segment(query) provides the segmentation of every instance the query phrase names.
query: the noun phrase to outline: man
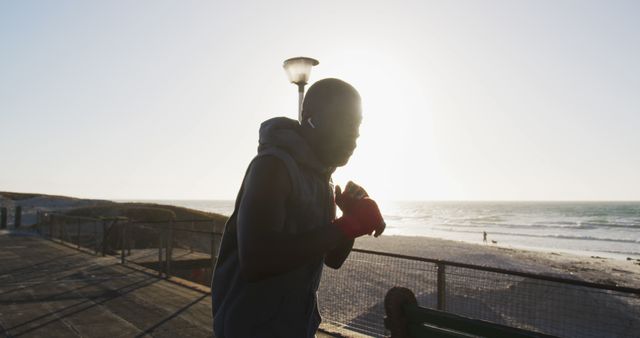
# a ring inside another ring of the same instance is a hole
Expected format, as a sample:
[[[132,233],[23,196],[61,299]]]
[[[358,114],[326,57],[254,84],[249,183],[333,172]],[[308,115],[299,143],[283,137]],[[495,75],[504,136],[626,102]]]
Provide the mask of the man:
[[[384,223],[376,204],[362,188],[350,182],[343,193],[338,185],[334,193],[331,176],[336,167],[345,165],[355,149],[361,117],[360,94],[350,85],[338,79],[323,79],[310,87],[303,102],[302,123],[286,118],[274,118],[261,123],[258,153],[249,166],[236,200],[235,209],[226,225],[212,283],[212,308],[214,319],[214,331],[217,338],[274,337],[314,337],[320,322],[316,299],[316,293],[324,264],[338,270],[349,254],[355,238],[367,234],[380,235],[384,229]],[[343,216],[335,220],[335,204],[341,208]]]

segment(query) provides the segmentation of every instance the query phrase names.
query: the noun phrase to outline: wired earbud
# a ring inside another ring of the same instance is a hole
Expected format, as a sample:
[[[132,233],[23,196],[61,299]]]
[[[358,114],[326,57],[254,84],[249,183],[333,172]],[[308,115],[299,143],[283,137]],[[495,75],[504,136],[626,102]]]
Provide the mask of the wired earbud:
[[[313,123],[311,118],[309,118],[306,120],[309,125],[314,129],[316,128],[314,124]]]

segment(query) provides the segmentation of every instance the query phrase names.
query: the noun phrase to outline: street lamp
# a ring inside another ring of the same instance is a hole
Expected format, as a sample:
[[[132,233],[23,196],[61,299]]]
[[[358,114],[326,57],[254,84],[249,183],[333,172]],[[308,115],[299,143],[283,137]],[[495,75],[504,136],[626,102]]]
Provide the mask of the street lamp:
[[[298,87],[299,98],[298,107],[298,119],[301,123],[302,105],[304,94],[304,88],[309,78],[312,67],[318,65],[320,61],[307,57],[294,57],[284,61],[283,67],[287,74],[289,81],[297,85]]]

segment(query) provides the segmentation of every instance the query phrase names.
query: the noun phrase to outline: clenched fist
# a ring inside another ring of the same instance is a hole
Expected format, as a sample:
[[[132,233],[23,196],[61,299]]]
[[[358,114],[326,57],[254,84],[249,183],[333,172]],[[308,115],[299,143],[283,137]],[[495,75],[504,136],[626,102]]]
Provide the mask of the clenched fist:
[[[335,221],[349,238],[355,238],[367,234],[372,234],[376,237],[382,234],[386,226],[376,202],[370,199],[365,189],[349,180],[343,193],[339,185],[335,187],[335,201],[338,206],[343,211],[343,216]]]

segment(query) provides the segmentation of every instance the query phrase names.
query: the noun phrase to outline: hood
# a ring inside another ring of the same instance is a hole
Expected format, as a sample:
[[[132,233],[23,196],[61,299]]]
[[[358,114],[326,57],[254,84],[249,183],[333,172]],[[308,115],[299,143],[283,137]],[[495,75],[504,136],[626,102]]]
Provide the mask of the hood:
[[[271,147],[276,147],[285,151],[294,158],[297,163],[301,165],[323,174],[331,173],[333,170],[320,162],[311,148],[299,132],[301,128],[298,121],[284,117],[277,117],[265,121],[261,124],[259,134],[259,142],[258,153]]]

